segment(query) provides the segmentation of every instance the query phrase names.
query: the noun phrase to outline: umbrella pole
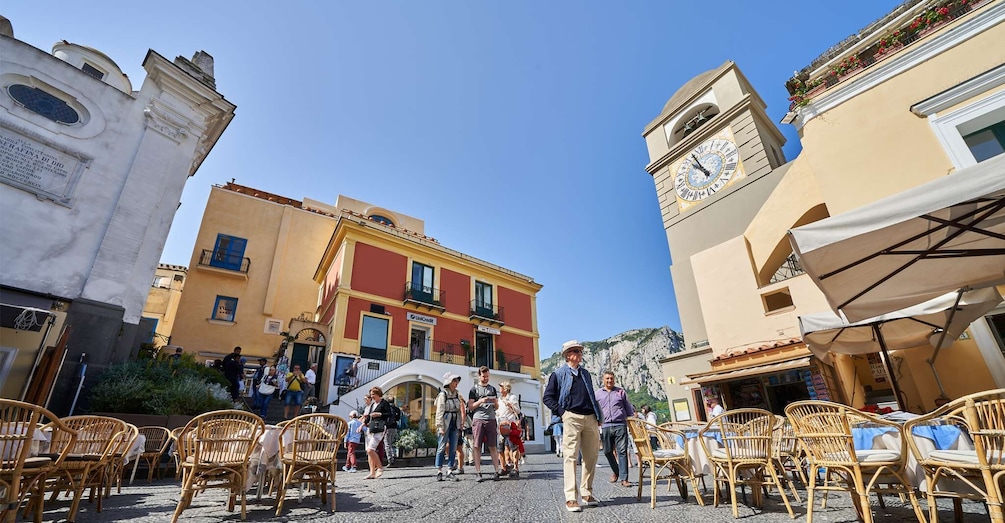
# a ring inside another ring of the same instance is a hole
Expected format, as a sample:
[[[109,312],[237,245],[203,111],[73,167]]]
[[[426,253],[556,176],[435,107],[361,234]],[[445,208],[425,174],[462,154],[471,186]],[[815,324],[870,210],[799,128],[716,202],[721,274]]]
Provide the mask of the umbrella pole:
[[[965,287],[960,289],[953,307],[950,311],[948,318],[931,357],[926,361],[930,366],[940,392],[940,396],[936,400],[937,406],[949,401],[939,375],[935,367],[935,361],[947,335],[949,326],[951,324],[963,295],[969,289]]]
[[[883,336],[878,325],[873,325],[873,330],[880,347],[882,356],[889,378],[890,378],[893,391],[899,409],[906,412],[906,405],[901,404],[900,389],[894,372]]]

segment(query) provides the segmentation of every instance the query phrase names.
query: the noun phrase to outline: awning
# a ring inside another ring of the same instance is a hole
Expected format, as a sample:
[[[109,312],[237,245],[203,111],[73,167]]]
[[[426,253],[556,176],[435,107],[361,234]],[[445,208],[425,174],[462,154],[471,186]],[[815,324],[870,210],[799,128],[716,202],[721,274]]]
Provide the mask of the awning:
[[[835,312],[842,312],[847,320],[856,322],[916,305],[964,287],[979,288],[1005,283],[1005,154],[856,209],[790,230],[790,241],[802,267],[822,291]]]
[[[730,380],[747,377],[763,375],[809,367],[811,363],[811,357],[803,357],[798,359],[750,367],[701,374],[689,375],[687,380],[682,381],[679,385],[698,384],[703,384]]]

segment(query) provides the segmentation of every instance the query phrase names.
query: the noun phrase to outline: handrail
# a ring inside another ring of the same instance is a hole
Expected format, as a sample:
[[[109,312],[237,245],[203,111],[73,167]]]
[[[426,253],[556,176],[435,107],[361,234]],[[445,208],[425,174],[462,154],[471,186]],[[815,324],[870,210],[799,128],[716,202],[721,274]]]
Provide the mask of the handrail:
[[[247,273],[250,268],[250,258],[231,255],[223,252],[210,249],[202,249],[198,265],[212,267],[225,270],[230,270],[243,273]]]

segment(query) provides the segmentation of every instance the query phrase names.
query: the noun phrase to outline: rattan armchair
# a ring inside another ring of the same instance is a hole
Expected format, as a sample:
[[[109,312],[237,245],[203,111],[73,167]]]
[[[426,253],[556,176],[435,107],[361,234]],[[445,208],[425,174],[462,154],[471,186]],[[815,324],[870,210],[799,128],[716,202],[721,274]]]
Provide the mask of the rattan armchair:
[[[301,485],[300,496],[302,500],[302,487],[304,483],[315,485],[322,503],[328,503],[330,512],[336,512],[335,485],[338,450],[347,433],[348,425],[344,418],[329,414],[316,413],[298,416],[284,426],[280,434],[280,458],[283,468],[283,474],[277,497],[276,515],[280,516],[288,488],[295,483]],[[330,482],[331,490],[327,489]]]
[[[230,490],[228,511],[234,511],[236,500],[240,495],[242,521],[247,517],[245,482],[248,473],[248,461],[253,449],[264,429],[264,423],[261,418],[250,412],[238,410],[223,410],[203,414],[193,418],[179,434],[177,446],[182,469],[181,497],[172,518],[172,523],[176,523],[182,512],[190,505],[195,493],[212,488],[222,488]]]
[[[986,501],[991,519],[994,523],[1002,523],[1005,519],[1003,507],[1002,479],[1005,473],[1005,389],[996,389],[962,397],[928,414],[908,421],[904,428],[905,433],[912,434],[916,427],[938,423],[956,426],[962,430],[962,438],[968,434],[973,442],[973,450],[934,450],[926,454],[922,452],[913,437],[906,438],[911,451],[924,470],[926,477],[926,491],[932,523],[938,522],[936,497],[967,498]],[[975,492],[964,492],[946,489],[947,484],[961,482]]]
[[[641,499],[643,482],[646,469],[649,470],[650,482],[651,508],[656,509],[656,489],[659,481],[666,478],[669,489],[671,479],[675,479],[682,499],[687,500],[687,488],[683,480],[688,480],[691,484],[694,495],[699,505],[704,506],[704,501],[698,488],[698,481],[689,456],[684,448],[680,443],[686,440],[682,431],[657,426],[636,418],[629,418],[627,422],[629,433],[638,450],[639,466],[639,474],[637,498]],[[655,434],[660,448],[654,450],[651,444],[650,436]]]
[[[138,428],[134,424],[126,423],[126,431],[119,438],[111,457],[107,473],[108,477],[105,488],[105,498],[110,495],[111,487],[113,480],[116,485],[117,493],[121,493],[121,483],[126,461],[130,457],[129,455],[134,446],[139,434]],[[138,456],[132,456],[133,460]]]
[[[793,496],[798,504],[801,500],[794,481],[798,478],[805,487],[807,482],[803,468],[803,461],[802,452],[792,426],[784,416],[776,416],[776,421],[772,436],[772,455],[775,467],[782,482],[788,485]]]
[[[46,489],[52,492],[51,500],[55,499],[62,491],[72,492],[73,498],[67,520],[72,523],[75,519],[84,490],[91,489],[90,500],[97,498],[97,513],[102,511],[103,490],[110,480],[109,472],[112,465],[112,457],[121,440],[129,431],[128,424],[121,420],[110,417],[87,415],[63,417],[46,425],[45,430],[50,433],[49,457],[64,456],[63,460],[50,473],[47,480]]]
[[[14,400],[0,399],[0,489],[3,493],[1,500],[3,504],[0,510],[0,521],[10,523],[15,521],[19,507],[31,498],[34,508],[34,521],[41,521],[43,512],[43,498],[46,475],[65,460],[65,453],[54,456],[38,455],[38,445],[43,438],[36,437],[41,431],[41,424],[46,420],[53,420],[67,434],[68,438],[75,441],[76,433],[67,427],[63,426],[52,413],[40,406]]]
[[[772,435],[775,424],[775,416],[770,412],[759,409],[736,409],[720,414],[709,421],[708,425],[699,431],[700,441],[714,469],[714,505],[719,506],[719,484],[728,485],[734,517],[739,517],[736,495],[736,486],[751,485],[755,505],[760,506],[762,500],[761,489],[768,487],[776,487],[791,518],[795,517],[784,488],[781,483],[772,456]],[[705,436],[711,432],[718,432],[721,438],[722,447],[714,449],[709,449]]]
[[[807,491],[807,523],[812,523],[815,490],[846,491],[851,495],[853,504],[865,523],[873,523],[873,518],[869,500],[869,494],[893,493],[908,497],[918,519],[922,523],[926,521],[912,486],[906,479],[906,445],[901,445],[899,449],[854,449],[852,427],[867,424],[876,428],[885,428],[902,438],[903,434],[901,426],[841,404],[823,401],[797,401],[786,406],[786,414],[805,450],[809,467]],[[826,480],[823,486],[817,486],[820,470],[826,470]]]
[[[143,452],[134,460],[130,481],[130,486],[135,478],[138,465],[141,460],[145,462],[148,473],[148,483],[151,483],[156,470],[160,478],[160,463],[163,454],[172,440],[170,431],[164,427],[154,426],[138,427],[139,434],[145,438]]]

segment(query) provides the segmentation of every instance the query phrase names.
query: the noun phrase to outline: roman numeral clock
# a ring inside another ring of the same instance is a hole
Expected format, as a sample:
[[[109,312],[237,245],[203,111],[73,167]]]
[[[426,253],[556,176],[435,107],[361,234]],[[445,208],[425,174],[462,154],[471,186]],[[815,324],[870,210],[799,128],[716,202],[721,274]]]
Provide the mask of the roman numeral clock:
[[[732,132],[727,127],[699,144],[682,156],[671,172],[675,173],[674,184],[680,210],[682,211],[712,196],[735,181],[742,179],[745,175]]]

